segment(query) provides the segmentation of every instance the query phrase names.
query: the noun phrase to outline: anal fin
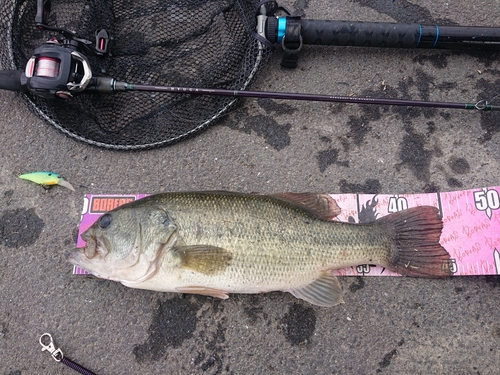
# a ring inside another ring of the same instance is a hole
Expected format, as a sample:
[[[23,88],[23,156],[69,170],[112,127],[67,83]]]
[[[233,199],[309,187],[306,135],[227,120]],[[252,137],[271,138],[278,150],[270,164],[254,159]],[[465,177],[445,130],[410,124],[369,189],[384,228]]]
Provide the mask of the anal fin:
[[[330,307],[344,302],[342,298],[343,294],[342,289],[335,275],[334,275],[326,271],[321,274],[322,275],[311,283],[299,288],[287,290],[297,298],[302,299],[312,304],[325,307]]]
[[[184,287],[180,287],[176,288],[176,291],[180,293],[197,294],[209,296],[222,299],[228,299],[229,297],[227,292],[219,289],[211,288],[200,286],[188,286]]]

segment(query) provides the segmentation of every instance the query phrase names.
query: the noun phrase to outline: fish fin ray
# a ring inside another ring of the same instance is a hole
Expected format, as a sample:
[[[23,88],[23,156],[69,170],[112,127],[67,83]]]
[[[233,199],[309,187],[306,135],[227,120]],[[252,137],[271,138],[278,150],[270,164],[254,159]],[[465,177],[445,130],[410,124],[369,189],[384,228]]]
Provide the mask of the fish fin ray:
[[[304,286],[297,288],[286,290],[297,298],[302,299],[312,304],[325,307],[329,307],[334,306],[343,302],[343,292],[336,276],[328,272],[324,272],[319,278]]]
[[[329,194],[303,193],[292,193],[289,192],[285,193],[281,193],[269,195],[269,196],[280,199],[299,206],[307,211],[312,215],[320,219],[327,220],[331,220],[338,216],[341,212],[341,210],[336,201]]]
[[[392,271],[409,276],[436,277],[444,277],[452,275],[450,268],[450,256],[447,251],[439,242],[443,224],[437,208],[429,206],[418,206],[386,216],[376,221],[375,225],[382,228],[393,241],[391,252],[387,264],[382,264]]]
[[[177,246],[172,250],[176,256],[180,257],[180,267],[192,270],[203,274],[210,275],[216,274],[223,271],[230,263],[232,259],[232,253],[223,248],[209,245],[187,245],[183,246]]]
[[[224,299],[228,299],[229,297],[227,292],[219,289],[200,286],[187,286],[183,287],[177,287],[176,290],[177,292],[181,293],[196,294],[210,296],[216,298]]]

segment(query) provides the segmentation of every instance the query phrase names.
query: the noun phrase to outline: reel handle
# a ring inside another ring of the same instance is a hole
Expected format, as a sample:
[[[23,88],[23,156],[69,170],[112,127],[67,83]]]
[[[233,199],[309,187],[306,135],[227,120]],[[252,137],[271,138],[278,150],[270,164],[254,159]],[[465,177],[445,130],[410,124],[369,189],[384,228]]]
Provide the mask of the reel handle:
[[[37,12],[35,18],[35,25],[41,29],[42,31],[44,28],[43,26],[47,23],[47,19],[49,12],[50,14],[51,6],[51,1],[49,0],[37,0]]]
[[[5,90],[20,92],[29,92],[27,85],[27,80],[25,74],[24,76],[24,71],[20,70],[0,70],[0,89]]]

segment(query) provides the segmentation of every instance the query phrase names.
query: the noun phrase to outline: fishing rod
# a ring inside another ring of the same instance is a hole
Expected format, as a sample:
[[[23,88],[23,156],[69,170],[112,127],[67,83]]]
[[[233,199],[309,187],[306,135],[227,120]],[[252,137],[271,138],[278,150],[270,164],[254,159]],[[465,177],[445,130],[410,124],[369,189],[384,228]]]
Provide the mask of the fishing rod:
[[[485,100],[475,103],[464,103],[423,101],[413,100],[358,97],[353,97],[300,93],[289,93],[247,90],[243,91],[219,89],[194,88],[166,86],[142,85],[116,81],[114,78],[96,78],[90,82],[86,89],[87,91],[108,94],[126,91],[137,91],[175,93],[196,95],[225,96],[239,98],[258,98],[307,101],[330,102],[360,104],[403,106],[458,109],[471,109],[488,111],[493,110],[500,110],[500,106],[492,105]]]
[[[484,100],[475,103],[441,102],[383,98],[355,97],[297,93],[272,92],[262,91],[215,89],[184,87],[135,84],[118,81],[113,78],[103,77],[92,77],[88,74],[78,82],[64,80],[59,83],[55,80],[49,79],[45,86],[46,77],[38,75],[32,75],[28,77],[21,71],[0,71],[0,80],[4,89],[21,92],[31,92],[41,96],[55,97],[69,99],[75,94],[86,92],[104,94],[115,94],[120,92],[131,91],[159,92],[177,94],[220,96],[239,98],[277,99],[303,101],[331,102],[344,103],[419,107],[476,110],[487,111],[500,110],[500,106],[491,104]],[[37,69],[54,70],[42,64],[42,68]]]
[[[72,33],[63,29],[51,28],[40,24],[41,28],[61,32],[65,38],[58,40],[53,38],[35,50],[24,71],[0,71],[0,89],[29,93],[48,98],[70,99],[75,95],[83,93],[114,94],[127,91],[161,92],[175,94],[222,96],[237,98],[261,98],[304,101],[335,102],[342,103],[383,105],[478,110],[485,111],[500,110],[500,106],[492,105],[485,100],[474,103],[460,103],[381,98],[354,97],[300,93],[292,93],[189,87],[138,84],[124,82],[108,77],[94,77],[88,60],[82,52],[83,48],[97,55],[106,55],[109,39],[108,32],[100,29],[96,34],[96,42],[94,48],[90,47],[91,42],[78,38]],[[451,48],[452,43],[461,49],[468,39],[480,39],[471,37],[461,38],[451,37],[447,30],[452,28],[454,35],[466,33],[458,27],[442,27],[441,38],[448,40],[441,44],[438,37],[439,33],[435,33],[433,47]],[[353,36],[359,35],[364,27],[385,30],[380,32],[388,34],[388,30],[399,30],[402,25],[392,24],[375,24],[351,23]],[[483,42],[470,44],[476,48],[482,45],[500,47],[500,28],[494,28],[489,43],[485,44],[484,28],[464,28],[469,31],[473,29],[482,31]],[[420,25],[418,33],[414,30],[405,34],[395,32],[401,40],[407,39],[406,34],[413,35],[417,41],[412,41],[407,45],[417,47],[429,40],[429,32],[425,33],[428,38],[421,38],[424,29]],[[345,29],[343,21],[339,25],[332,21],[312,21],[304,20],[306,42],[309,35],[311,41],[316,42],[310,35],[315,33],[309,25],[318,22],[320,26],[325,23],[337,25],[332,29]],[[280,17],[271,20],[266,36],[282,23]],[[355,37],[349,42],[353,45],[361,45],[363,39]],[[277,31],[283,43],[287,34]],[[395,47],[401,45],[396,41],[385,46]],[[279,29],[286,29],[289,22],[285,22]],[[402,30],[410,29],[410,25],[403,25]],[[440,30],[436,25],[435,30]]]
[[[80,140],[100,146],[119,149],[150,148],[174,142],[207,126],[222,115],[239,98],[262,98],[381,105],[408,106],[494,111],[500,108],[484,100],[466,103],[440,102],[398,99],[353,97],[315,94],[249,91],[248,87],[276,44],[281,44],[283,51],[282,66],[290,68],[297,66],[299,53],[304,45],[324,45],[399,48],[417,48],[500,51],[500,28],[318,20],[309,20],[294,16],[274,1],[236,0],[234,9],[216,8],[227,19],[234,17],[230,24],[238,22],[244,30],[229,30],[232,39],[237,39],[244,47],[220,42],[224,51],[224,60],[213,51],[203,52],[204,61],[188,51],[211,45],[211,36],[200,40],[200,31],[190,30],[182,13],[182,5],[191,7],[186,14],[195,15],[199,23],[216,18],[214,8],[209,19],[204,0],[184,1],[151,13],[150,17],[156,25],[167,25],[168,33],[162,31],[162,41],[154,35],[146,35],[146,39],[155,39],[147,49],[130,54],[130,60],[140,62],[137,68],[126,62],[119,39],[128,46],[146,44],[144,38],[137,43],[111,36],[106,28],[94,27],[93,40],[86,39],[67,29],[48,25],[52,7],[59,5],[57,1],[37,0],[35,23],[37,30],[59,34],[38,46],[27,60],[24,69],[0,71],[0,89],[21,92],[35,112],[63,132]],[[162,98],[142,97],[147,103],[148,113],[123,111],[127,105],[138,106],[121,95],[127,91],[173,94]],[[93,3],[95,16],[102,19],[106,14],[103,5]],[[214,21],[207,25],[220,34],[222,27]],[[155,55],[150,51],[163,43],[160,54]],[[165,45],[172,45],[171,55],[165,55]],[[186,58],[197,58],[198,66],[192,63]],[[115,100],[98,98],[112,97],[108,94],[117,94]],[[125,123],[117,132],[117,120]],[[145,140],[137,136],[149,132]],[[147,65],[153,72],[142,69]],[[168,135],[156,134],[167,130]],[[95,76],[95,69],[103,76]],[[155,84],[141,84],[146,80]],[[117,50],[116,56],[111,53],[112,49]],[[203,86],[189,84],[202,82]],[[197,7],[201,15],[192,10]],[[116,137],[129,137],[121,141]],[[189,38],[198,38],[195,43]]]
[[[31,92],[44,97],[55,97],[69,99],[75,94],[86,92],[90,93],[111,94],[128,91],[161,92],[165,93],[216,96],[223,96],[237,98],[280,99],[285,100],[308,101],[379,105],[439,108],[476,110],[485,111],[495,111],[500,110],[500,105],[493,105],[485,100],[474,103],[426,101],[383,98],[355,97],[299,93],[290,93],[261,91],[216,89],[136,84],[118,81],[113,78],[103,77],[93,77],[82,78],[80,82],[64,81],[58,84],[56,80],[49,80],[48,85],[44,85],[45,78],[39,75],[27,77],[22,71],[0,71],[1,88],[24,93]],[[53,70],[42,64],[42,68],[37,69]]]

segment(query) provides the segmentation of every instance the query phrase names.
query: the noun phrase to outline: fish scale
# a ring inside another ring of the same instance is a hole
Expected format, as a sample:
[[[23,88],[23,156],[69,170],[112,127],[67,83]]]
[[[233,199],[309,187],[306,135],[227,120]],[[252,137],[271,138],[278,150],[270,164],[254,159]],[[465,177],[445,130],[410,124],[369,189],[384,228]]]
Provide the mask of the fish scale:
[[[322,268],[341,268],[347,264],[367,262],[368,258],[380,259],[382,254],[387,253],[386,247],[382,245],[368,246],[374,251],[367,254],[368,243],[383,243],[388,241],[380,235],[377,239],[364,237],[374,237],[362,226],[340,226],[341,231],[332,232],[330,226],[338,224],[318,220],[302,212],[296,212],[290,216],[290,207],[259,199],[253,196],[224,196],[214,195],[208,196],[206,206],[211,214],[203,216],[199,213],[206,208],[197,203],[192,207],[193,199],[187,199],[182,195],[168,196],[168,204],[173,218],[179,223],[181,237],[189,244],[209,244],[230,250],[234,257],[227,271],[227,278],[233,280],[240,278],[244,280],[255,278],[259,280],[263,278],[280,282],[290,282],[289,273],[311,274],[310,279],[314,278]],[[204,237],[193,236],[195,226],[204,227]],[[249,206],[254,208],[253,212],[259,212],[259,216],[248,214]],[[307,234],[296,229],[303,226],[307,222]],[[276,266],[282,266],[283,272],[277,272]],[[259,272],[255,272],[254,264],[259,266]],[[344,251],[348,243],[351,251]],[[223,233],[221,237],[218,228],[223,228]],[[217,207],[214,201],[221,202]],[[182,207],[179,211],[175,207]]]

